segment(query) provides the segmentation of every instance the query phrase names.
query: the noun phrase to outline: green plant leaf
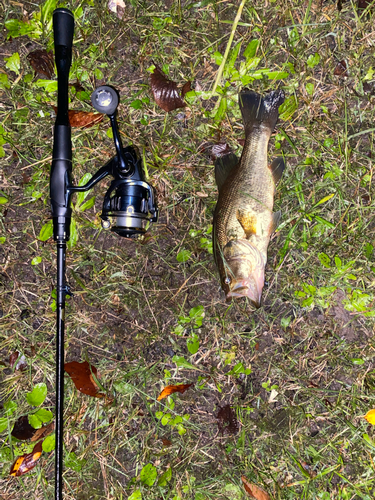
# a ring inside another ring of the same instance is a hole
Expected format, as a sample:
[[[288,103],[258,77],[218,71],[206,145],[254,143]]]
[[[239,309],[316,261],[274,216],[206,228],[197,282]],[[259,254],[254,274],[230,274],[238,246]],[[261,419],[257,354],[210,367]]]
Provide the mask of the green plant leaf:
[[[313,56],[312,54],[308,57],[307,61],[307,65],[311,68],[313,68],[317,65],[318,65],[320,61],[320,57],[318,53],[315,53]]]
[[[87,192],[79,192],[77,193],[76,204],[76,208],[80,206],[88,195],[89,191],[85,191]],[[83,186],[92,178],[92,174],[91,173],[87,173],[83,175],[78,184],[78,186],[82,187]]]
[[[5,65],[7,68],[19,75],[20,71],[20,57],[18,52],[14,52],[11,57],[5,58],[3,60],[7,61]]]
[[[35,266],[41,263],[42,262],[42,258],[41,256],[37,256],[33,258],[31,262],[32,265]]]
[[[284,120],[285,121],[290,120],[293,115],[298,108],[298,102],[294,94],[290,96],[289,96],[279,108],[279,113],[280,119]]]
[[[17,409],[18,406],[16,402],[11,400],[4,404],[5,415],[7,416],[11,416]]]
[[[67,244],[68,248],[71,249],[77,244],[78,240],[78,232],[77,223],[75,219],[73,218],[71,219],[70,234],[70,239],[68,243]]]
[[[4,431],[6,428],[7,430],[8,424],[8,419],[4,417],[1,417],[0,420],[0,433]]]
[[[257,52],[258,47],[260,42],[258,39],[254,39],[248,44],[243,54],[246,59],[246,60],[253,59],[255,56]]]
[[[331,260],[328,255],[322,252],[318,254],[318,257],[320,261],[324,267],[330,268],[330,264]]]
[[[94,196],[80,206],[79,209],[82,212],[89,209],[94,206],[95,202],[95,196]]]
[[[7,197],[0,195],[0,205],[3,204],[9,203],[7,202],[9,201]]]
[[[33,428],[37,429],[41,428],[42,424],[45,423],[49,422],[53,417],[53,415],[51,411],[41,408],[35,413],[28,416],[28,419],[30,424]]]
[[[135,490],[128,498],[128,500],[142,500],[142,495],[140,490]]]
[[[43,225],[40,231],[38,239],[41,241],[47,241],[53,234],[53,222],[51,219],[50,221]]]
[[[9,89],[10,87],[8,76],[8,75],[4,73],[0,73],[0,89]]]
[[[86,460],[82,459],[78,459],[75,453],[73,452],[69,452],[71,453],[68,453],[65,459],[65,464],[66,468],[70,468],[79,473],[86,462]]]
[[[159,477],[157,485],[162,487],[166,486],[169,481],[171,480],[172,476],[172,470],[170,467]]]
[[[176,367],[191,369],[197,369],[196,367],[187,361],[185,359],[183,356],[179,356],[175,355],[174,357],[173,355],[172,361],[178,366]]]
[[[52,14],[56,7],[58,2],[58,0],[46,0],[41,6],[41,21],[43,25],[47,24],[47,22],[51,21],[52,17]]]
[[[44,401],[46,397],[47,393],[47,387],[45,383],[39,383],[34,386],[34,387],[32,391],[26,394],[26,398],[28,403],[33,406],[40,406]]]
[[[190,257],[191,256],[191,252],[189,250],[183,249],[177,254],[176,260],[181,263],[183,263],[187,261]]]
[[[157,471],[156,467],[149,463],[150,464],[148,464],[142,468],[140,475],[140,479],[142,483],[148,486],[152,486],[155,482],[157,477]]]
[[[220,103],[214,117],[215,122],[220,122],[224,118],[227,108],[227,100],[225,97],[221,97],[220,99]]]
[[[43,88],[46,92],[51,93],[53,93],[57,91],[57,81],[53,80],[38,79],[35,83],[36,87],[41,88]]]
[[[55,448],[55,434],[53,434],[48,436],[43,440],[42,447],[43,451],[48,453],[54,450]]]
[[[192,355],[196,353],[199,349],[200,342],[199,344],[199,337],[195,334],[197,333],[192,333],[191,338],[190,336],[187,340],[187,347],[189,351]]]
[[[314,93],[315,87],[313,83],[306,83],[305,89],[306,87],[306,91],[311,97]]]

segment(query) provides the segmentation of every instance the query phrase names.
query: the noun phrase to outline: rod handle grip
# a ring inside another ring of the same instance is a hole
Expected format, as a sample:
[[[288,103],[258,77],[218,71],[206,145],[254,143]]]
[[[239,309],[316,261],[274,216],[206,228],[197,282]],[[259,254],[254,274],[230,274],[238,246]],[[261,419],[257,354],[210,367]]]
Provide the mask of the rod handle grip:
[[[53,16],[54,42],[55,46],[64,46],[68,48],[68,49],[72,49],[74,29],[74,18],[73,14],[69,9],[63,8],[54,9]]]

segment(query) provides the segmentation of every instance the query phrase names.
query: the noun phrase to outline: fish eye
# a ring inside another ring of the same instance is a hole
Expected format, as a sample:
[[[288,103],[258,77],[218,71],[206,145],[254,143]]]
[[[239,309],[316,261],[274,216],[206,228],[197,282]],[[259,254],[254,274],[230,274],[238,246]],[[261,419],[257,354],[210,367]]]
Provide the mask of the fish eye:
[[[226,277],[224,281],[226,285],[227,284],[230,284],[231,282],[231,278],[230,277]]]

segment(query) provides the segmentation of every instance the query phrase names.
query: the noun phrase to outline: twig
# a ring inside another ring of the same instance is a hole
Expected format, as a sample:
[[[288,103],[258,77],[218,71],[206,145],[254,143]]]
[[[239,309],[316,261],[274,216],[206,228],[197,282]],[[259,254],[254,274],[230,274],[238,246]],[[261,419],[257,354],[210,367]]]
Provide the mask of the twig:
[[[236,17],[233,23],[232,29],[227,45],[223,58],[222,62],[219,68],[217,76],[212,90],[212,94],[214,94],[219,83],[221,79],[225,64],[229,53],[237,26],[240,19],[243,8],[246,2],[246,0],[242,0],[242,1],[238,9]]]

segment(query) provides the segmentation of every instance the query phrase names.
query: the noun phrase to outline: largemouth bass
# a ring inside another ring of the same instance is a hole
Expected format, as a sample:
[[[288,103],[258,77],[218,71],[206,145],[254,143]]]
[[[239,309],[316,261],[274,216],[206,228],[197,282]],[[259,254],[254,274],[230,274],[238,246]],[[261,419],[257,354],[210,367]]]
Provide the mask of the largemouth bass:
[[[282,212],[273,213],[275,186],[280,179],[285,166],[283,158],[277,158],[268,166],[267,153],[269,140],[278,118],[278,108],[284,101],[284,93],[280,91],[273,91],[264,97],[248,90],[243,90],[239,95],[239,103],[245,130],[245,143],[240,161],[232,152],[216,159],[215,164],[215,176],[219,192],[218,201],[215,209],[213,225],[213,238],[214,256],[220,275],[222,287],[228,300],[234,297],[248,297],[254,306],[259,307],[264,283],[265,266],[267,261],[267,249],[271,235],[278,226]]]

